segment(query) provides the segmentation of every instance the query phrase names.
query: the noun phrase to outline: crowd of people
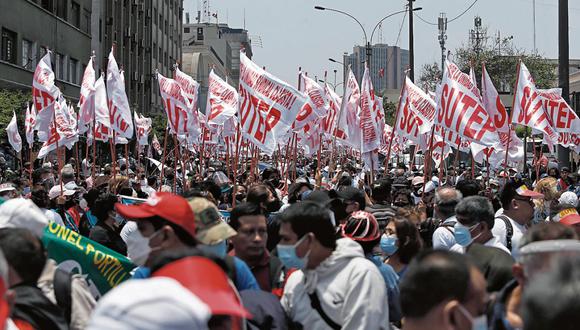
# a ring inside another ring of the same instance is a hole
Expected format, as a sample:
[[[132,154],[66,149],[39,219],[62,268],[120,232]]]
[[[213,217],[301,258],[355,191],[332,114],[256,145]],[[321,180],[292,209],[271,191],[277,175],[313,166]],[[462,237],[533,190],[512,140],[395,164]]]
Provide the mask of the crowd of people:
[[[336,166],[317,166],[316,160],[298,159],[298,167],[287,166],[288,175],[277,169],[278,162],[266,157],[240,164],[236,177],[225,160],[210,159],[186,168],[173,168],[170,160],[160,172],[132,159],[119,158],[118,164],[93,167],[94,158],[80,162],[24,164],[22,171],[2,171],[0,191],[0,323],[7,329],[410,329],[576,329],[580,323],[580,185],[577,174],[555,163],[541,163],[527,175],[516,169],[487,173],[485,169],[469,168],[463,163],[425,175],[421,167],[399,163],[370,176],[357,161],[348,161]],[[44,229],[50,222],[63,226],[129,259],[135,266],[129,278],[99,297],[92,294],[86,276],[67,272],[48,256],[42,238]],[[131,198],[131,203],[122,202],[124,196]]]

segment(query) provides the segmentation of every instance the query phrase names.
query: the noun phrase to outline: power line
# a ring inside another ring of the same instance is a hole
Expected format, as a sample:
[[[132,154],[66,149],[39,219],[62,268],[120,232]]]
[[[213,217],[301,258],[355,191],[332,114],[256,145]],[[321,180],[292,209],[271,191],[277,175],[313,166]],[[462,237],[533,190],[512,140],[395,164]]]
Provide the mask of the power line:
[[[465,10],[455,17],[451,19],[450,19],[446,22],[450,23],[460,18],[461,17],[471,9],[479,0],[474,0]],[[427,24],[436,26],[439,24],[437,23],[430,22],[424,19],[417,14],[415,15],[422,21]]]

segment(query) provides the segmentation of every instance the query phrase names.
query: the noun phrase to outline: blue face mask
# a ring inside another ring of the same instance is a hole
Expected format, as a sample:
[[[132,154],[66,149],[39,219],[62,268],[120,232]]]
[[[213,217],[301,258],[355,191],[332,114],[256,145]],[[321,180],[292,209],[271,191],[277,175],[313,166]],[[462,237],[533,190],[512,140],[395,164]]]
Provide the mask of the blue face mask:
[[[278,257],[281,261],[288,269],[292,268],[299,269],[305,269],[308,262],[308,258],[310,253],[310,249],[302,259],[296,255],[296,249],[303,241],[307,237],[304,235],[295,245],[287,245],[279,244],[277,245]]]
[[[380,243],[380,247],[383,252],[387,255],[390,256],[394,254],[398,249],[397,243],[398,239],[395,235],[390,235],[388,236],[384,234],[381,237]]]
[[[473,241],[474,239],[471,234],[470,230],[479,224],[475,224],[475,225],[471,227],[467,227],[463,225],[458,222],[458,223],[455,224],[454,229],[454,236],[457,244],[462,245],[460,246],[466,247],[470,245]],[[476,239],[478,235],[477,234]]]
[[[202,251],[216,255],[221,258],[225,257],[227,253],[227,241],[225,240],[220,241],[222,242],[212,245],[199,245],[199,247]]]

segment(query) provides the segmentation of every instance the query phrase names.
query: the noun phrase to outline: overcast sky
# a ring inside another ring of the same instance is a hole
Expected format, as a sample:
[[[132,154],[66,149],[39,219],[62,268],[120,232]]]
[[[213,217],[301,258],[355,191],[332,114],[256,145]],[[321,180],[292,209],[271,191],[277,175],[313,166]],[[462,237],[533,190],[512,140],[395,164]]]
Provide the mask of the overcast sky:
[[[356,22],[346,16],[332,12],[315,10],[314,5],[329,7],[348,12],[361,22],[369,34],[378,21],[389,14],[404,9],[405,0],[210,0],[210,10],[218,13],[220,23],[227,22],[233,28],[243,28],[245,10],[245,27],[251,36],[260,36],[263,48],[253,47],[254,61],[282,79],[295,85],[299,65],[311,75],[322,76],[326,69],[329,73],[329,79],[333,79],[331,70],[338,69],[341,78],[341,66],[328,61],[329,56],[341,60],[343,51],[351,52],[354,44],[363,44],[363,34]],[[495,36],[499,30],[502,37],[513,35],[513,42],[516,47],[532,50],[533,43],[532,0],[479,0],[468,12],[448,25],[447,48],[451,50],[468,42],[468,32],[473,26],[474,16],[479,15],[488,29],[489,43],[495,43]],[[558,58],[558,9],[556,0],[536,0],[536,42],[539,53],[551,58]],[[426,63],[440,62],[440,48],[437,38],[437,26],[431,26],[415,18],[415,77],[419,76],[421,66]],[[440,12],[445,12],[449,20],[456,17],[471,4],[474,0],[417,0],[414,6],[424,8],[416,14],[428,21],[436,23]],[[580,0],[569,0],[569,21],[570,59],[580,58]],[[385,20],[382,26],[382,42],[391,45],[395,44],[403,16],[399,14]],[[191,22],[195,18],[198,6],[203,0],[184,0],[185,11],[190,12]],[[408,16],[403,26],[398,46],[408,50]],[[373,43],[379,42],[378,32],[374,32]]]

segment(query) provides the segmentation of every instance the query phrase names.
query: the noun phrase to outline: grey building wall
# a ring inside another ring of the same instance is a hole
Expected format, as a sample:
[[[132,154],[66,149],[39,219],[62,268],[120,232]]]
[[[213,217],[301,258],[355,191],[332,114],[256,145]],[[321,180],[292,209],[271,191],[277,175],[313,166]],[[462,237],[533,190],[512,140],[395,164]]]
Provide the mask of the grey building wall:
[[[30,0],[2,0],[0,4],[0,31],[2,39],[0,43],[0,88],[31,90],[33,74],[38,61],[45,53],[47,48],[53,52],[52,63],[56,78],[56,84],[67,99],[78,100],[80,91],[80,83],[84,69],[89,59],[91,44],[91,0],[54,0],[50,1]]]

